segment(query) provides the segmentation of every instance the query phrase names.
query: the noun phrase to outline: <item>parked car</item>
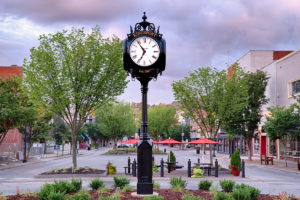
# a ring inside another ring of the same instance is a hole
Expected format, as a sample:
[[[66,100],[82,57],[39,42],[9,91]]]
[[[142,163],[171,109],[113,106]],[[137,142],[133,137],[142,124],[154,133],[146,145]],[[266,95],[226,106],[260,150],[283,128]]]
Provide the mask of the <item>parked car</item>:
[[[129,148],[129,145],[125,144],[121,144],[116,147],[118,148]]]

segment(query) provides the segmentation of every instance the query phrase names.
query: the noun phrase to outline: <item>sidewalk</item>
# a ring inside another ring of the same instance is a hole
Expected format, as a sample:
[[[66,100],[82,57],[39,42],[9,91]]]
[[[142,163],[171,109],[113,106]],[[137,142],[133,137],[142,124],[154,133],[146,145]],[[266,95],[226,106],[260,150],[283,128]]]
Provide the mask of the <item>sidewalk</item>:
[[[259,157],[252,157],[252,159],[253,160],[249,161],[247,156],[241,156],[241,159],[244,159],[245,163],[249,166],[254,165],[266,168],[270,168],[279,170],[287,172],[296,173],[300,174],[300,171],[298,171],[298,167],[296,162],[288,161],[287,162],[287,166],[286,168],[285,160],[281,160],[275,159],[273,160],[274,164],[273,165],[269,164],[270,165],[261,164],[260,159]],[[225,160],[229,162],[230,162],[230,159],[228,155],[224,154],[218,154],[217,157]]]

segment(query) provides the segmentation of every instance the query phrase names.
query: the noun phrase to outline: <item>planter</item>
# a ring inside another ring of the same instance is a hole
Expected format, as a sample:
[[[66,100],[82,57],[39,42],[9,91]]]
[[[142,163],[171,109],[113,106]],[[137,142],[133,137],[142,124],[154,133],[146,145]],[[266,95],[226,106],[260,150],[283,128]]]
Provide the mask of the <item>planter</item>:
[[[240,174],[240,169],[231,169],[231,174],[233,174],[235,176],[239,176]]]

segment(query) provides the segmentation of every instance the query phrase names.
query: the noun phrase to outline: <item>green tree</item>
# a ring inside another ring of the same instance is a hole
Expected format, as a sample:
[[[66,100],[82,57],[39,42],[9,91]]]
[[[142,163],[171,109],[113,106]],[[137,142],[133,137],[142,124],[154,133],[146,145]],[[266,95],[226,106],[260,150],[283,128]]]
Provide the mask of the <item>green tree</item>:
[[[126,74],[122,67],[122,42],[119,38],[115,37],[108,39],[102,37],[99,27],[94,27],[87,35],[83,29],[73,29],[69,32],[65,30],[54,34],[45,35],[41,35],[39,39],[40,45],[31,49],[30,59],[24,61],[24,80],[32,97],[47,109],[60,115],[70,128],[72,137],[72,155],[73,167],[77,168],[76,147],[76,138],[78,132],[85,122],[88,115],[101,105],[111,101],[117,96],[121,94],[126,86]]]
[[[85,131],[87,134],[92,140],[93,144],[98,144],[101,139],[103,139],[107,138],[106,136],[102,134],[100,127],[98,123],[86,123],[84,127]]]
[[[100,128],[100,131],[107,137],[114,140],[115,146],[117,142],[117,139],[119,139],[125,136],[129,136],[133,135],[136,131],[136,127],[135,120],[133,115],[133,111],[132,107],[128,104],[127,103],[119,102],[120,103],[116,103],[108,105],[103,106],[100,108],[96,110],[96,123],[98,123]]]
[[[300,128],[299,117],[299,110],[297,111],[295,103],[294,105],[293,103],[290,107],[286,108],[277,106],[275,107],[268,108],[270,115],[266,117],[266,121],[264,125],[264,129],[267,133],[269,138],[274,141],[279,138],[281,143],[282,141],[284,148],[285,162],[287,167],[286,153],[287,149],[287,142],[289,137],[291,137],[300,136],[300,131],[299,126]]]
[[[248,155],[248,159],[251,160],[252,158],[252,139],[256,130],[257,130],[262,116],[262,106],[267,103],[268,100],[265,95],[265,91],[267,84],[268,78],[264,72],[260,71],[244,73],[241,73],[241,77],[239,77],[239,73],[236,73],[241,70],[237,65],[235,69],[229,76],[229,79],[236,75],[239,85],[229,85],[234,88],[227,89],[232,92],[228,94],[230,95],[235,90],[235,92],[239,97],[234,100],[240,101],[236,103],[230,102],[229,106],[224,109],[225,113],[221,119],[222,119],[224,129],[229,133],[233,134],[241,135],[246,139],[249,151]],[[238,90],[237,86],[240,88]],[[229,98],[232,99],[232,97]]]
[[[25,138],[25,134],[26,136],[26,143],[28,143],[28,146],[26,154],[26,161],[29,157],[29,154],[33,143],[37,142],[46,141],[46,140],[51,138],[49,131],[54,127],[49,123],[52,117],[52,114],[46,111],[37,105],[35,104],[27,98],[27,100],[22,102],[24,115],[27,117],[22,118],[21,122],[18,128],[18,130],[22,133]],[[24,133],[26,130],[26,134]]]
[[[20,80],[16,77],[11,77],[3,81],[0,77],[0,144],[2,143],[9,129],[11,129],[18,126],[24,116],[23,109],[21,102],[23,98],[21,84]]]
[[[158,105],[150,108],[148,112],[149,129],[149,133],[156,141],[159,135],[160,136],[169,137],[168,130],[168,129],[176,123],[177,123],[178,119],[177,120],[176,110],[174,106],[168,106]]]
[[[62,156],[64,153],[64,148],[66,143],[70,143],[72,147],[71,139],[71,133],[70,129],[64,121],[58,116],[55,118],[54,119],[54,125],[53,123],[54,128],[52,131],[52,137],[55,141],[56,144],[62,145]],[[70,149],[70,153],[71,155],[71,150],[72,148]],[[78,140],[78,135],[77,138]]]
[[[176,100],[180,103],[182,110],[186,111],[186,116],[196,123],[200,128],[201,134],[207,138],[215,138],[218,131],[220,127],[222,122],[219,117],[223,115],[221,108],[222,106],[222,101],[224,94],[224,86],[227,79],[226,71],[218,71],[214,69],[208,67],[206,68],[200,68],[189,74],[189,76],[172,84],[174,96]]]
[[[181,125],[175,125],[177,126],[172,126],[168,128],[168,137],[169,137],[175,140],[180,141],[182,140],[182,130],[184,133],[184,140],[190,138],[190,126],[185,125],[185,126],[182,127]]]

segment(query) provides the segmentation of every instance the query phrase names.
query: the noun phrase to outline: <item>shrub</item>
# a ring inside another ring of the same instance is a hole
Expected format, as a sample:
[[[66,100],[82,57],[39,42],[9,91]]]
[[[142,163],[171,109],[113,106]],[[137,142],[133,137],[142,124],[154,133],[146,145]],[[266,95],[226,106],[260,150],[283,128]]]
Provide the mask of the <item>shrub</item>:
[[[153,187],[155,190],[159,190],[160,188],[160,184],[156,182],[153,180],[152,179]]]
[[[103,181],[99,179],[94,179],[90,182],[89,187],[93,189],[91,190],[99,190],[97,189],[101,188],[105,186]]]
[[[255,200],[257,199],[259,194],[260,194],[260,190],[256,188],[249,185],[243,184],[239,184],[241,185],[236,185],[235,190],[245,190],[245,192],[249,192],[250,196],[250,198],[251,200]],[[234,190],[233,192],[235,192]]]
[[[51,184],[46,183],[46,184],[43,185],[40,190],[39,197],[37,197],[41,200],[46,200],[48,199],[48,195],[53,192],[55,192],[55,189],[53,185]]]
[[[193,169],[193,174],[192,178],[199,178],[203,177],[203,170],[202,169],[194,168]]]
[[[64,193],[56,192],[52,191],[48,194],[47,199],[48,200],[65,200]]]
[[[235,182],[231,180],[222,180],[224,181],[220,181],[220,185],[223,191],[228,192],[232,192],[235,184]]]
[[[238,188],[240,189],[236,189],[231,193],[233,194],[231,194],[234,200],[251,200],[251,196],[250,192],[248,188]]]
[[[231,157],[231,162],[230,160],[231,167],[232,169],[239,168],[240,170],[241,166],[241,161],[240,154],[239,150],[236,150]]]
[[[158,168],[155,164],[152,169],[153,174],[159,171],[159,169]]]
[[[181,178],[183,177],[172,177],[170,183],[172,189],[180,188],[184,189],[187,185],[186,181]]]
[[[123,187],[122,192],[131,192],[133,189],[133,187],[128,185],[127,185]]]
[[[160,195],[156,196],[152,195],[154,196],[143,197],[145,198],[142,200],[164,200],[164,197],[162,196],[158,196]]]
[[[176,162],[176,158],[173,152],[171,150],[170,153],[169,153],[167,161],[170,162]]]
[[[202,181],[200,181],[198,185],[198,189],[201,190],[209,190],[210,186],[211,188],[212,182],[213,181],[204,180]]]
[[[55,179],[53,186],[55,190],[55,192],[59,192],[62,193],[67,194],[71,192],[75,192],[76,190],[74,186],[75,185],[73,185],[70,183],[66,181],[56,181]]]
[[[70,196],[68,200],[91,200],[91,198],[89,194],[84,189],[83,191],[72,196]]]
[[[74,189],[76,192],[81,190],[82,186],[82,180],[80,179],[72,179],[71,183],[74,187]]]
[[[129,179],[125,177],[120,177],[120,178],[116,176],[114,176],[114,186],[115,188],[119,187],[121,189],[126,186],[130,183],[130,179]]]
[[[217,192],[213,198],[213,200],[233,200],[232,196],[229,194],[222,192]]]
[[[182,198],[182,200],[205,200],[201,198],[193,195],[184,195]]]
[[[101,196],[100,195],[99,200],[120,200],[120,197],[118,196],[107,196],[103,197],[105,196]]]

